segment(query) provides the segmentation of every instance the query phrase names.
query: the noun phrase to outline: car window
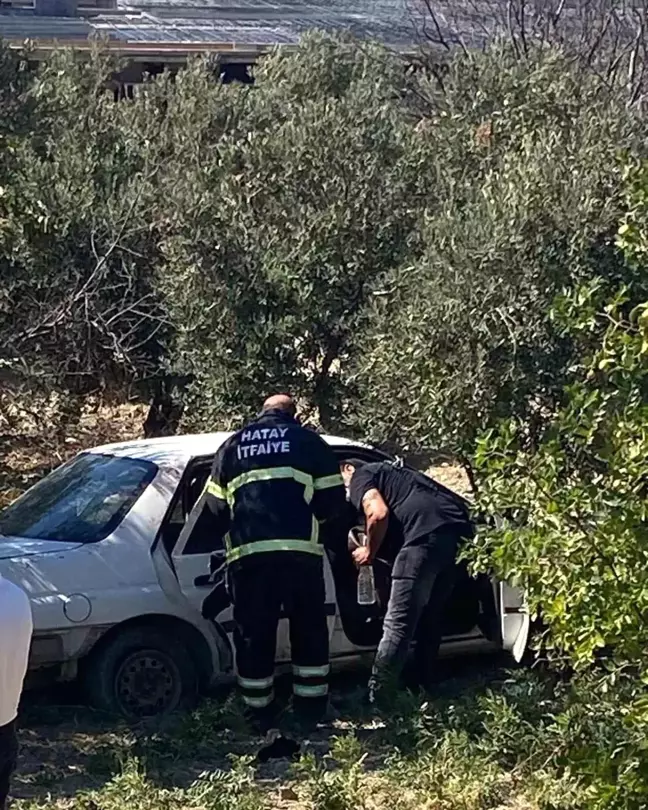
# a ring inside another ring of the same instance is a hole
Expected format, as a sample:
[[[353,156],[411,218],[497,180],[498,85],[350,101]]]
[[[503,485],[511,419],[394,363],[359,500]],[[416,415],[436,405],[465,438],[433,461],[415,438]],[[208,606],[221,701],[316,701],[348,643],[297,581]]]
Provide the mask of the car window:
[[[211,460],[207,463],[203,460],[190,466],[187,471],[170,512],[162,528],[161,535],[162,542],[169,553],[175,553],[183,556],[210,553],[214,551],[218,543],[214,541],[213,530],[209,516],[204,509],[195,524],[192,532],[182,550],[178,549],[178,541],[183,528],[194,506],[200,497],[208,479],[211,467]]]
[[[222,546],[223,538],[215,537],[212,521],[204,508],[202,513],[198,518],[182,552],[183,555],[209,554],[217,550]],[[186,516],[190,515],[191,510],[203,491],[210,472],[210,468],[199,467],[191,471],[186,484],[183,499],[185,504]]]
[[[209,475],[209,468],[195,468],[188,471],[188,475],[183,482],[182,487],[177,496],[167,520],[171,524],[181,529],[184,525],[195,504],[202,493]]]
[[[90,543],[102,540],[115,530],[154,477],[158,468],[154,463],[144,460],[91,453],[84,453],[55,470],[29,490],[0,514],[0,534],[35,539]]]
[[[188,516],[201,495],[205,487],[210,474],[210,467],[203,466],[191,471],[186,484],[183,499],[186,516]]]

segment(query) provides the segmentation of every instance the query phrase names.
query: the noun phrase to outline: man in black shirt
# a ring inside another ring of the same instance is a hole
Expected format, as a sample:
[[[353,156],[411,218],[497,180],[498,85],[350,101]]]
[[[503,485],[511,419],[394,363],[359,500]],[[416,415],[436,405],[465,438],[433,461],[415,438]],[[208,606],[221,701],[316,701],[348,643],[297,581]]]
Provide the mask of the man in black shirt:
[[[377,690],[388,680],[396,679],[401,673],[412,641],[417,637],[416,654],[419,676],[425,682],[428,678],[441,641],[441,622],[443,608],[451,594],[456,579],[456,557],[461,539],[472,536],[473,530],[467,506],[459,496],[422,474],[407,468],[400,468],[388,463],[364,463],[353,459],[345,462],[341,469],[351,504],[365,516],[367,543],[352,553],[357,566],[371,565],[380,549],[380,558],[393,565],[391,589],[381,640],[375,659],[370,686],[370,699],[375,702]]]

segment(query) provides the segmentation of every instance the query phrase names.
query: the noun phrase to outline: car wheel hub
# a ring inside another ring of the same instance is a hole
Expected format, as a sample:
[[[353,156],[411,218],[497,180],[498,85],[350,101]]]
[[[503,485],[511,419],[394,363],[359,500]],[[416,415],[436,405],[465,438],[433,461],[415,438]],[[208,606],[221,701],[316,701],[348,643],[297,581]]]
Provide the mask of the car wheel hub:
[[[140,651],[127,657],[119,668],[116,679],[116,690],[117,698],[125,714],[136,717],[147,717],[163,713],[177,705],[181,692],[180,680],[171,661],[156,651]]]

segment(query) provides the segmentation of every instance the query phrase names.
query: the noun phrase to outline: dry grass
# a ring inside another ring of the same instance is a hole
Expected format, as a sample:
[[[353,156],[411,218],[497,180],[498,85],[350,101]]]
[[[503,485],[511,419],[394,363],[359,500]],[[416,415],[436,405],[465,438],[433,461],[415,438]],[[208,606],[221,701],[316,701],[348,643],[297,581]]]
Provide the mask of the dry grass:
[[[429,467],[425,472],[445,486],[466,497],[470,494],[470,486],[469,481],[464,469],[458,464],[454,464],[450,462],[444,461]]]

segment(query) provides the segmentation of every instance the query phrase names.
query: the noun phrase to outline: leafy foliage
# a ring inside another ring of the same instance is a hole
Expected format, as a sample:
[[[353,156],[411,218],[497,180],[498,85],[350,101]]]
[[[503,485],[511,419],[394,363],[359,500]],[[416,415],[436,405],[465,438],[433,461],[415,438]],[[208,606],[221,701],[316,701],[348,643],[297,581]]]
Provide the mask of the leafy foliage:
[[[119,392],[125,377],[144,377],[151,369],[157,350],[155,335],[160,330],[159,311],[152,287],[152,270],[157,250],[148,212],[152,210],[151,181],[156,169],[141,151],[141,138],[151,137],[154,121],[148,124],[149,133],[138,132],[126,107],[114,104],[102,90],[103,78],[111,65],[98,53],[86,64],[65,53],[56,56],[34,77],[27,96],[36,108],[34,130],[14,139],[13,156],[1,197],[3,227],[0,236],[2,291],[0,318],[4,359],[15,373],[33,381],[84,392],[110,387]]]
[[[614,234],[623,210],[617,154],[620,144],[632,145],[638,129],[633,115],[592,74],[584,76],[558,51],[545,50],[522,62],[503,45],[481,54],[459,54],[450,61],[442,92],[434,80],[423,84],[429,107],[419,133],[433,180],[425,203],[422,256],[392,276],[392,294],[377,306],[357,364],[363,407],[375,436],[411,446],[447,448],[470,457],[477,433],[504,416],[516,414],[533,429],[540,428],[540,415],[556,403],[574,354],[569,335],[558,329],[548,315],[553,299],[562,287],[596,277],[621,278],[625,270],[614,244]]]
[[[483,502],[488,508],[507,517],[480,550],[495,563],[499,573],[525,585],[533,612],[541,609],[555,645],[572,653],[577,665],[589,664],[596,650],[612,645],[619,655],[636,663],[643,662],[648,608],[648,591],[638,574],[648,562],[647,466],[648,436],[648,303],[631,306],[629,292],[624,290],[597,316],[596,286],[560,300],[560,318],[567,329],[579,331],[600,328],[600,319],[607,323],[601,348],[579,366],[576,380],[566,388],[566,403],[549,421],[539,446],[532,446],[523,421],[512,419],[481,436],[474,459],[485,478]]]
[[[401,702],[397,730],[409,729],[409,737],[395,735],[391,717],[384,728],[366,722],[353,699],[345,703],[345,724],[315,734],[297,765],[277,763],[255,766],[251,757],[259,740],[241,730],[232,732],[230,715],[213,703],[205,703],[195,714],[166,723],[163,729],[97,727],[97,718],[75,713],[73,723],[65,723],[62,717],[24,717],[23,728],[38,720],[40,736],[26,732],[23,749],[25,759],[36,752],[37,781],[29,782],[25,771],[16,779],[16,792],[57,792],[50,798],[17,801],[20,810],[33,810],[40,806],[93,810],[152,809],[177,807],[255,810],[288,806],[306,810],[412,810],[427,806],[447,810],[492,810],[503,807],[523,807],[529,810],[579,810],[583,807],[637,809],[645,804],[645,742],[636,697],[636,682],[626,676],[603,679],[587,674],[567,684],[532,671],[493,675],[484,684],[462,681],[446,684],[444,695],[423,703],[410,696],[408,708]],[[80,778],[93,783],[90,789],[78,790]],[[51,743],[43,748],[43,735],[48,735],[53,723]],[[70,798],[57,798],[74,785]],[[66,737],[71,749],[63,756]]]
[[[592,807],[642,808],[648,794],[645,735],[648,724],[646,634],[648,623],[648,591],[643,576],[648,560],[648,291],[645,272],[646,172],[644,164],[632,162],[625,176],[628,210],[616,240],[627,262],[628,285],[613,293],[605,275],[558,297],[550,313],[553,324],[578,348],[578,360],[568,368],[559,406],[542,417],[543,430],[536,434],[522,417],[511,417],[482,433],[476,445],[475,462],[483,484],[480,503],[501,518],[496,527],[482,533],[471,553],[476,568],[490,568],[524,587],[531,611],[541,617],[546,627],[545,644],[555,657],[566,655],[576,670],[589,670],[597,660],[602,668],[592,683],[595,698],[583,692],[557,728],[565,762],[588,782]],[[615,708],[603,712],[610,692]],[[602,741],[596,747],[585,741],[593,735]]]
[[[295,774],[303,782],[303,791],[308,798],[313,810],[347,810],[347,808],[366,808],[369,793],[363,779],[364,772],[363,763],[367,757],[356,737],[350,734],[332,739],[330,754],[323,760],[319,760],[312,754],[306,754],[295,767]],[[327,761],[334,768],[327,767]]]
[[[238,417],[257,405],[260,395],[274,387],[292,390],[318,411],[322,422],[329,425],[349,399],[341,369],[366,321],[366,303],[392,268],[412,249],[413,230],[420,214],[413,193],[421,163],[414,134],[392,97],[400,62],[378,49],[343,49],[316,37],[306,42],[300,61],[279,53],[264,63],[253,92],[209,84],[200,64],[180,78],[168,114],[192,132],[193,155],[173,166],[168,197],[173,205],[164,246],[166,263],[158,279],[166,307],[176,327],[175,363],[197,375],[191,420],[212,421],[225,412]],[[193,106],[198,95],[203,100],[199,108]]]
[[[5,370],[50,387],[124,395],[133,385],[171,374],[193,382],[185,402],[185,425],[194,428],[240,420],[269,389],[292,389],[319,422],[407,445],[445,447],[468,457],[477,431],[512,412],[524,417],[539,404],[552,408],[574,354],[570,341],[548,317],[550,303],[564,282],[582,283],[600,273],[622,282],[624,270],[612,237],[625,206],[619,191],[619,149],[634,150],[642,127],[622,95],[554,50],[541,49],[524,60],[506,43],[476,54],[458,52],[449,57],[442,84],[432,75],[406,76],[401,60],[382,49],[310,36],[297,56],[277,53],[262,64],[254,89],[219,85],[208,63],[197,61],[174,80],[165,75],[144,85],[133,103],[115,104],[103,89],[112,65],[99,51],[86,63],[65,52],[27,76],[9,53],[5,105],[13,111],[12,160],[4,166],[0,204],[0,326]]]
[[[276,53],[261,66],[254,90],[219,85],[208,62],[196,61],[174,78],[166,75],[146,83],[133,101],[115,105],[103,90],[114,64],[100,51],[84,62],[64,52],[30,72],[24,59],[0,46],[0,378],[30,404],[37,388],[46,402],[69,402],[69,394],[146,397],[154,383],[185,386],[183,425],[198,429],[240,421],[271,388],[295,391],[312,420],[413,449],[448,449],[476,467],[482,505],[503,520],[477,540],[472,563],[525,585],[531,608],[546,621],[548,647],[584,672],[571,684],[548,690],[524,678],[468,704],[396,707],[389,770],[372,782],[357,738],[342,738],[327,763],[312,757],[302,762],[302,794],[310,806],[338,808],[371,806],[491,808],[522,794],[535,808],[640,808],[646,804],[646,563],[648,416],[646,409],[648,198],[641,96],[643,66],[624,83],[600,61],[550,46],[528,47],[519,19],[513,39],[476,52],[449,51],[442,68],[407,77],[400,59],[378,47],[310,35],[294,55]],[[146,766],[132,758],[105,788],[83,799],[92,807],[262,807],[265,803],[246,758],[183,789],[152,786]],[[210,751],[211,718],[182,729],[165,754],[179,757],[186,734]],[[637,44],[612,62],[637,66]],[[608,669],[590,674],[592,662],[602,657]]]

